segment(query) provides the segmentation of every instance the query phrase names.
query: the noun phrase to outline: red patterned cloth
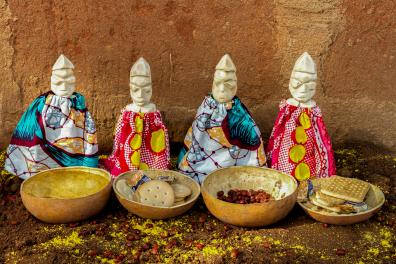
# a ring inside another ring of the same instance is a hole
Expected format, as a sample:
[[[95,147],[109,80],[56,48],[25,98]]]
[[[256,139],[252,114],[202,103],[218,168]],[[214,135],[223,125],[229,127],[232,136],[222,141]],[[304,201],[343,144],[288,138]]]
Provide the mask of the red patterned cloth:
[[[151,168],[156,169],[168,169],[170,161],[169,146],[168,132],[163,122],[159,111],[147,113],[140,113],[129,111],[124,108],[121,112],[121,115],[117,123],[112,154],[108,158],[103,161],[102,165],[115,177],[126,171],[133,170],[142,170]]]
[[[322,118],[320,108],[316,105],[310,108],[297,107],[289,104],[284,99],[279,106],[280,110],[270,137],[266,151],[268,159],[269,167],[282,171],[295,177],[299,180],[303,180],[314,177],[328,177],[334,175],[336,171],[334,156],[331,141]]]

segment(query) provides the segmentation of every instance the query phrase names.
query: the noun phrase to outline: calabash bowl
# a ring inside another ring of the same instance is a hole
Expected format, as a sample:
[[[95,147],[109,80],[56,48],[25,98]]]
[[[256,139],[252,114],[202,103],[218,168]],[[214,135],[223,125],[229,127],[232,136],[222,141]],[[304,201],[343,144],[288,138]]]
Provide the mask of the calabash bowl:
[[[375,214],[380,210],[385,201],[385,197],[383,193],[376,185],[370,184],[370,188],[367,194],[365,201],[370,209],[366,211],[357,213],[347,214],[342,214],[332,213],[326,210],[322,210],[316,206],[309,203],[303,202],[297,202],[309,216],[318,221],[324,223],[336,225],[347,225],[356,223],[361,222],[367,220]]]
[[[40,172],[24,181],[21,186],[20,191],[23,204],[30,213],[43,222],[52,223],[66,223],[84,220],[99,213],[105,206],[110,196],[111,190],[111,175],[106,171],[98,168],[82,167],[62,167],[47,170]]]
[[[238,226],[249,227],[254,227],[270,225],[284,218],[291,210],[296,202],[297,194],[297,182],[293,177],[273,169],[248,166],[236,166],[216,170],[208,175],[203,182],[201,188],[201,192],[205,203],[210,212],[217,218],[226,223]],[[274,198],[264,203],[240,204],[230,203],[217,199],[217,192],[222,191],[226,194],[230,189],[250,189],[257,190],[261,189],[268,193],[273,194],[274,186],[280,183],[280,187],[279,191]]]
[[[144,174],[152,179],[154,179],[160,176],[173,176],[177,182],[187,186],[192,190],[192,194],[188,197],[185,203],[169,207],[154,206],[143,204],[128,198],[121,192],[116,188],[118,181],[132,177],[135,171],[129,171],[119,175],[113,182],[113,189],[119,201],[125,209],[126,209],[130,212],[143,218],[154,219],[165,219],[175,217],[183,214],[189,210],[193,206],[197,200],[200,194],[200,188],[199,184],[189,177],[183,174],[176,171],[166,170],[158,170],[153,169],[149,170],[145,170]]]

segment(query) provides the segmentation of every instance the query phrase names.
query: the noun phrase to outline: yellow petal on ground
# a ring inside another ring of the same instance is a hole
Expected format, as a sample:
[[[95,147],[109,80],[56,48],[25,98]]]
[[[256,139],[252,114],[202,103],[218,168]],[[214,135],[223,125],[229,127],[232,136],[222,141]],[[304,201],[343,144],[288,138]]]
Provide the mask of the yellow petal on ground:
[[[137,150],[140,149],[140,148],[142,144],[142,138],[141,134],[135,134],[131,141],[130,140],[130,145],[133,150]]]
[[[303,112],[302,112],[299,117],[299,121],[301,125],[304,129],[307,129],[311,127],[310,117],[309,117],[307,113]]]
[[[165,150],[166,145],[165,138],[165,133],[163,129],[160,129],[152,133],[151,136],[150,145],[153,152],[158,153],[164,150]]]
[[[289,152],[289,156],[292,161],[296,163],[298,163],[303,160],[304,157],[306,152],[305,147],[301,145],[296,145],[291,148],[290,148]]]
[[[139,115],[135,117],[135,125],[136,133],[142,133],[143,131],[143,117],[140,115]]]
[[[149,169],[149,167],[147,163],[142,162],[142,163],[139,164],[139,170],[145,170]]]
[[[303,163],[298,164],[295,169],[295,175],[294,175],[297,180],[302,181],[306,180],[310,178],[310,171],[309,167],[306,163],[302,162]]]
[[[295,138],[297,143],[301,144],[305,144],[307,141],[307,135],[303,127],[302,126],[298,126],[295,131]]]
[[[131,161],[133,166],[135,166],[139,167],[140,163],[140,150],[136,151],[134,151],[131,157]]]

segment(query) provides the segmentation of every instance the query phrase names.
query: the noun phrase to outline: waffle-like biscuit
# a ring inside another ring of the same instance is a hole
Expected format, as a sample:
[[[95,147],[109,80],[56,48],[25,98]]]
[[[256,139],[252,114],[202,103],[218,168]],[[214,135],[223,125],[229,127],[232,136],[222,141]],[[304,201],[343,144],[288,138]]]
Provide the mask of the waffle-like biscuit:
[[[311,181],[313,185],[313,189],[315,193],[316,192],[319,190],[328,183],[328,180],[332,178],[314,178],[316,179],[312,179]]]
[[[183,198],[183,199],[188,196],[191,195],[191,191],[192,192],[190,188],[182,184],[174,183],[176,184],[171,184],[172,189],[173,188],[176,200],[178,198]]]
[[[321,208],[323,208],[333,212],[341,213],[341,209],[337,207],[330,207],[323,204],[319,202],[316,198],[316,194],[315,194],[310,197],[310,202],[315,205]]]
[[[357,179],[351,178],[347,178],[338,176],[334,176],[326,180],[326,184],[323,184],[321,188],[321,192],[328,195],[338,198],[358,203],[363,202],[368,191],[370,187],[368,183]]]
[[[316,193],[310,197],[310,199],[311,203],[319,207],[323,208],[327,210],[341,214],[345,214],[352,213],[356,212],[353,207],[352,205],[347,204],[343,204],[339,205],[329,206],[320,202],[317,198]]]
[[[323,192],[319,190],[319,191],[316,192],[316,200],[323,204],[327,206],[331,206],[340,205],[345,203],[345,200],[343,199],[338,198],[331,196],[328,195],[323,193]]]
[[[169,207],[173,205],[175,197],[173,189],[170,184],[166,182],[158,180],[152,180],[143,184],[137,189],[136,193],[137,193],[136,197],[140,200],[141,203],[153,206]]]

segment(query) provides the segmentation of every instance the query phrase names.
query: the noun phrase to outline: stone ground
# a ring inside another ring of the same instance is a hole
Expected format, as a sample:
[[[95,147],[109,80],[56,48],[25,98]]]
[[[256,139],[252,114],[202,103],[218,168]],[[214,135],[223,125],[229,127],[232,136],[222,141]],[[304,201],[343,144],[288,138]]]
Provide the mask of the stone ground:
[[[183,263],[187,262],[200,263],[396,263],[396,158],[387,152],[371,145],[361,143],[335,146],[338,174],[350,177],[356,177],[378,185],[386,194],[386,201],[380,213],[366,222],[347,226],[336,226],[319,223],[308,217],[297,204],[285,219],[271,226],[262,228],[241,228],[223,224],[208,212],[202,200],[198,201],[192,210],[180,217],[164,221],[154,221],[142,219],[127,212],[113,196],[104,211],[99,215],[86,221],[64,225],[55,225],[45,224],[37,220],[26,211],[18,194],[19,180],[11,177],[5,171],[1,171],[0,190],[0,263],[135,263],[140,262]],[[0,163],[3,164],[4,152]]]

